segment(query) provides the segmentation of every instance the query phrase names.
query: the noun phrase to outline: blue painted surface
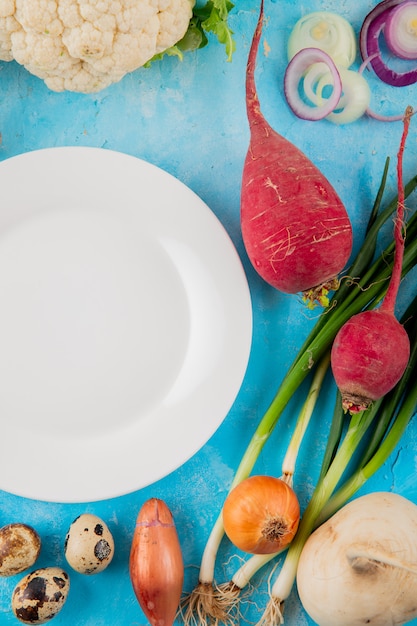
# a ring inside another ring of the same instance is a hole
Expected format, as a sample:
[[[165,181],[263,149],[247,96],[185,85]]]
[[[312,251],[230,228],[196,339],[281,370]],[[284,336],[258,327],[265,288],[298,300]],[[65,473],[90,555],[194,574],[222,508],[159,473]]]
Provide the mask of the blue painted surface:
[[[249,138],[244,103],[244,73],[249,44],[257,18],[258,4],[252,0],[240,0],[230,19],[238,47],[231,64],[226,62],[223,49],[213,40],[205,49],[185,56],[183,62],[169,57],[147,69],[138,70],[98,95],[55,94],[15,63],[0,63],[0,100],[1,160],[37,148],[74,145],[102,147],[132,154],[162,167],[194,190],[222,221],[236,246],[246,270],[253,300],[254,328],[253,346],[248,369],[237,399],[218,431],[195,456],[172,474],[142,490],[107,501],[78,505],[44,503],[1,492],[0,525],[19,520],[33,525],[42,537],[43,546],[38,565],[66,565],[62,549],[66,531],[77,514],[90,511],[105,519],[114,535],[117,553],[110,567],[102,574],[88,578],[72,572],[70,597],[61,614],[52,622],[58,626],[143,626],[147,623],[132,593],[127,566],[130,544],[138,510],[147,497],[162,497],[169,505],[175,517],[186,563],[185,591],[191,590],[197,579],[202,550],[242,454],[251,435],[314,320],[314,314],[307,315],[298,299],[278,293],[257,278],[245,256],[239,229],[239,199],[241,172]],[[402,125],[381,123],[365,118],[352,125],[337,127],[327,122],[309,123],[296,119],[287,109],[282,89],[286,41],[292,25],[305,12],[323,9],[338,12],[351,21],[357,33],[363,18],[375,2],[307,0],[301,3],[266,1],[265,46],[259,60],[257,79],[263,111],[272,126],[302,148],[331,180],[346,204],[355,228],[355,250],[359,245],[387,155],[395,161]],[[415,423],[411,424],[398,450],[360,493],[378,489],[396,491],[417,503],[416,455],[417,445]],[[303,445],[294,484],[303,507],[312,491],[333,407],[333,387],[330,381]],[[296,412],[303,395],[292,401],[254,468],[256,472],[278,474]],[[416,87],[395,90],[371,78],[374,107],[386,113],[400,113],[408,103],[416,104]],[[10,593],[20,577],[0,580],[0,625],[17,624],[10,608]],[[267,602],[268,570],[256,579],[259,590],[248,607],[247,617],[254,623]],[[312,625],[303,611],[294,592],[286,606],[286,625],[292,626]],[[229,578],[238,562],[226,544],[222,548],[215,577],[220,582]],[[417,152],[415,126],[410,133],[404,169],[405,179],[414,174]],[[16,467],[21,454],[37,455],[20,432],[16,451]],[[401,289],[401,307],[415,290],[415,276],[406,279]],[[388,194],[395,193],[395,167],[391,167]],[[27,481],[43,480],[47,477],[32,475]],[[68,171],[68,185],[76,184]]]

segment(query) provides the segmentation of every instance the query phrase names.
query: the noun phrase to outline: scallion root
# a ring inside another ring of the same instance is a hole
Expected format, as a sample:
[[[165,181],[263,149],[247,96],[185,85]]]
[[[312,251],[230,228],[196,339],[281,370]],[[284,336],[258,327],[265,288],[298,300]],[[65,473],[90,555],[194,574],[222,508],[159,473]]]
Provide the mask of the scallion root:
[[[283,612],[283,602],[278,598],[271,596],[266,607],[264,612],[260,620],[255,626],[277,626],[284,623]]]
[[[238,605],[238,593],[234,594],[231,588],[228,594],[224,592],[219,593],[219,588],[214,587],[211,583],[202,583],[200,582],[181,604],[180,613],[185,626],[216,626],[220,625],[229,626],[236,626],[239,620],[236,621],[236,616]]]
[[[234,626],[240,623],[240,602],[242,589],[232,581],[218,585],[215,589],[215,594],[217,603],[232,621],[229,622]]]

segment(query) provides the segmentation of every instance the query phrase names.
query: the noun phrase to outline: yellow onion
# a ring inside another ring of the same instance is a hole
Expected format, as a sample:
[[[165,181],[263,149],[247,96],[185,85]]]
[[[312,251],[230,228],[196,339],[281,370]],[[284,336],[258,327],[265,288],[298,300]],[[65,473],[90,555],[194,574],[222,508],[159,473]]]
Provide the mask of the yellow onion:
[[[225,532],[234,545],[242,551],[254,554],[270,554],[278,552],[289,544],[297,531],[300,517],[300,509],[298,499],[293,489],[282,479],[269,476],[258,475],[250,477],[244,480],[231,490],[225,501],[223,508],[223,520]]]
[[[145,502],[139,512],[132,541],[129,565],[131,582],[138,601],[151,626],[172,626],[178,609],[182,591],[184,572],[182,553],[172,514],[165,502],[156,498],[152,498]]]

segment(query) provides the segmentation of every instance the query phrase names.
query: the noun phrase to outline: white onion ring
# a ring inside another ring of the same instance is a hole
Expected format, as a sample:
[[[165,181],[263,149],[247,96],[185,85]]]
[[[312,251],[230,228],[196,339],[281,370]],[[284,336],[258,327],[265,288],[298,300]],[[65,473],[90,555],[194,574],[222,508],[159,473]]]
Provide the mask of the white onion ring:
[[[304,75],[302,86],[303,86],[303,91],[307,99],[316,106],[320,106],[323,102],[323,96],[317,96],[317,85],[323,76],[330,75],[328,66],[324,63],[313,63],[307,70]]]
[[[288,104],[292,110],[299,118],[311,121],[317,121],[323,119],[335,109],[340,99],[342,92],[342,84],[339,72],[335,64],[329,55],[325,52],[317,48],[302,48],[291,60],[286,69],[284,77],[284,91]],[[319,63],[324,63],[327,67],[333,82],[331,95],[326,99],[321,99],[320,104],[313,107],[303,101],[299,94],[299,83],[305,74],[313,65]]]
[[[294,55],[302,49],[308,47],[312,47],[321,49],[331,57],[338,67],[350,67],[355,60],[357,51],[356,35],[352,26],[346,19],[339,15],[328,11],[316,11],[307,14],[299,19],[294,26],[290,34],[287,46],[288,60],[291,60]]]
[[[368,111],[371,98],[371,91],[369,86],[363,75],[353,70],[341,68],[340,73],[343,93],[335,110],[326,117],[326,119],[338,125],[351,123],[356,121],[364,115]],[[326,84],[323,76],[316,87],[319,94]]]

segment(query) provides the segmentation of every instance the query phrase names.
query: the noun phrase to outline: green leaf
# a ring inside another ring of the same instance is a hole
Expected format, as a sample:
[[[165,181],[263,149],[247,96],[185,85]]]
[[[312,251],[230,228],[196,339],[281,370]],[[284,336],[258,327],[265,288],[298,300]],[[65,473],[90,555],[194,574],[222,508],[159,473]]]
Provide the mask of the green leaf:
[[[182,62],[183,58],[183,53],[181,49],[180,49],[177,44],[153,56],[150,60],[145,63],[143,67],[149,68],[151,64],[155,61],[161,60],[165,55],[170,56],[177,56]]]
[[[220,43],[225,45],[228,62],[232,60],[232,55],[236,48],[235,42],[233,38],[233,33],[228,24],[228,16],[230,11],[234,8],[234,4],[228,0],[207,0],[206,4],[201,7],[194,7],[194,16],[200,21],[200,25],[203,32],[210,32],[215,35]]]
[[[177,44],[177,45],[181,50],[186,51],[195,50],[203,47],[207,45],[208,41],[207,37],[201,26],[201,20],[195,16],[193,16],[189,24],[187,31],[184,36]]]
[[[221,44],[225,45],[227,60],[231,62],[233,53],[236,49],[236,45],[233,37],[233,33],[228,24],[228,16],[230,11],[234,8],[234,4],[228,0],[209,0],[201,7],[194,6],[193,15],[191,19],[187,30],[183,38],[173,46],[164,51],[155,55],[144,66],[149,67],[154,61],[161,60],[165,55],[170,56],[177,56],[182,62],[183,58],[183,52],[191,51],[205,47],[208,43],[208,38],[206,33],[213,33]]]

